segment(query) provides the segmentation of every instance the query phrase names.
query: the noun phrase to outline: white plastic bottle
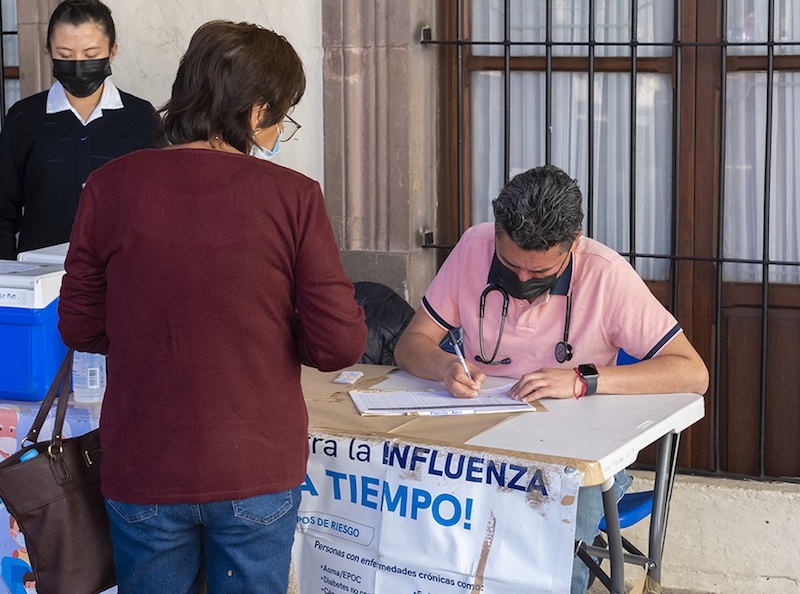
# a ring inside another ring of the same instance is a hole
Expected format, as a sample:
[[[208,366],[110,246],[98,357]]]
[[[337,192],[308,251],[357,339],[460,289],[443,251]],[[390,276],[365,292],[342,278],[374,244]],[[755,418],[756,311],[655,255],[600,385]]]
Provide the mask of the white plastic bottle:
[[[72,374],[72,384],[75,401],[85,403],[100,402],[104,395],[106,387],[106,355],[74,351]]]

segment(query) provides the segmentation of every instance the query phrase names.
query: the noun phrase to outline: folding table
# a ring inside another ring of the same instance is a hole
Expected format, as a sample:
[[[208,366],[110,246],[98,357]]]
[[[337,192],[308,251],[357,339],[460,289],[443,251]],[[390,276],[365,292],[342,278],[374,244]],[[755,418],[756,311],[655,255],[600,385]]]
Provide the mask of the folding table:
[[[310,430],[319,429],[353,435],[430,441],[432,430],[446,427],[446,445],[482,450],[520,453],[578,468],[584,473],[583,486],[602,485],[609,544],[611,575],[607,585],[612,594],[622,594],[624,590],[624,560],[617,509],[613,494],[614,475],[634,462],[642,449],[658,440],[659,448],[648,556],[652,561],[651,575],[659,582],[661,561],[679,434],[704,416],[703,396],[696,394],[600,395],[589,398],[541,401],[548,412],[527,414],[495,414],[435,419],[428,417],[360,417],[348,396],[341,395],[351,387],[332,383],[337,374],[303,368],[302,380],[310,421]],[[347,369],[361,370],[365,375],[355,386],[364,389],[386,380],[394,368],[385,366],[357,365]],[[414,380],[408,379],[408,388],[413,390]]]

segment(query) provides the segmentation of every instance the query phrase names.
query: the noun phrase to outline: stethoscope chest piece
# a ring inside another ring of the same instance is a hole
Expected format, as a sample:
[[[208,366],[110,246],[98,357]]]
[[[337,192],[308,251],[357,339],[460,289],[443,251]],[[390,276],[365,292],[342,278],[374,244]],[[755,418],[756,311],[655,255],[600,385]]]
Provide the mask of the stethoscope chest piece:
[[[564,363],[571,360],[573,356],[573,350],[571,345],[564,341],[556,343],[555,352],[555,358],[558,363]]]

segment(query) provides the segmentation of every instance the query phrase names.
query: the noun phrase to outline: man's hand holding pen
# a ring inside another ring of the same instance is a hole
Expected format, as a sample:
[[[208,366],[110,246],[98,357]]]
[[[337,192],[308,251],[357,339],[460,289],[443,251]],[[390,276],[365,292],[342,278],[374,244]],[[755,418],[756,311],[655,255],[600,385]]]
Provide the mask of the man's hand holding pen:
[[[472,398],[477,397],[481,385],[485,379],[485,374],[476,368],[470,369],[466,361],[458,341],[452,330],[448,330],[448,334],[457,359],[458,367],[450,364],[445,374],[444,381],[445,386],[454,396],[462,398]]]
[[[485,374],[474,366],[469,368],[471,377],[466,373],[464,368],[458,359],[453,359],[446,369],[443,380],[445,387],[453,396],[461,398],[472,398],[477,397],[482,384],[486,378]]]

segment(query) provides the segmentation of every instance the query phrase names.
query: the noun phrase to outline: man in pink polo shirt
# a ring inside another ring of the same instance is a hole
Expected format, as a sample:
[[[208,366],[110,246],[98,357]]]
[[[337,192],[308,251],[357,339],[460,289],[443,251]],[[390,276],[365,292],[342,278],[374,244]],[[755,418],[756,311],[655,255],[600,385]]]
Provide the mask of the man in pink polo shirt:
[[[493,202],[495,221],[468,228],[435,277],[394,352],[398,365],[414,375],[443,382],[454,397],[474,397],[487,375],[520,378],[510,391],[515,398],[530,401],[546,398],[573,398],[601,394],[693,392],[704,393],[708,385],[708,370],[674,318],[653,295],[629,263],[615,251],[583,235],[582,195],[576,181],[554,165],[535,168],[513,177]],[[576,537],[592,543],[603,510],[599,487],[580,489]],[[463,351],[470,378],[456,356],[438,347],[448,332],[462,327]],[[585,592],[589,573],[582,561],[576,561],[573,573],[572,594]],[[615,366],[620,348],[641,361],[631,365]],[[619,498],[631,480],[621,472],[616,481]]]

